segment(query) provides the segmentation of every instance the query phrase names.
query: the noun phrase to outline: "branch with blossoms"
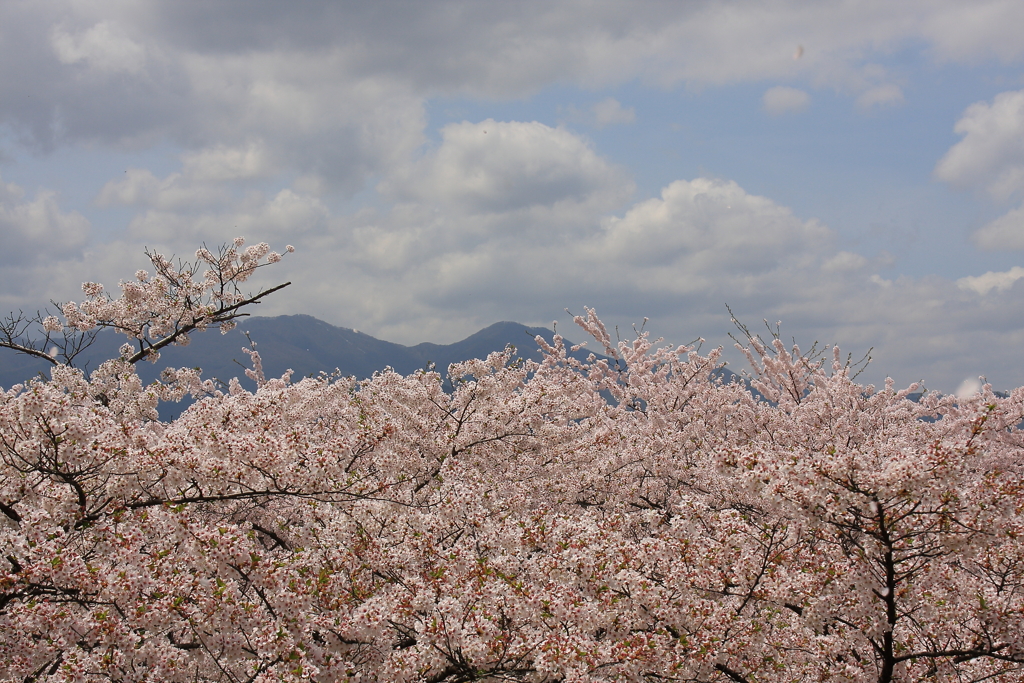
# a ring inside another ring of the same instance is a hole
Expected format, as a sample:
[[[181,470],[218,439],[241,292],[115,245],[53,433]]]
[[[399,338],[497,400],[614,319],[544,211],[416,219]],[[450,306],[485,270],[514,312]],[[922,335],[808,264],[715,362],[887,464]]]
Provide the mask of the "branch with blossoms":
[[[132,365],[144,359],[154,362],[159,358],[160,350],[169,345],[188,345],[191,332],[217,327],[223,335],[235,327],[235,319],[249,315],[243,309],[292,284],[288,282],[247,294],[240,288],[258,269],[281,261],[283,255],[272,251],[265,242],[242,249],[245,240],[240,237],[213,252],[205,246],[196,251],[195,260],[174,262],[158,252],[145,252],[156,272],[136,271],[134,280],[120,282],[121,295],[115,299],[99,283],[87,282],[81,286],[87,297],[83,302],[54,303],[64,315],[64,323],[56,315],[39,313],[34,316],[11,314],[0,324],[0,346],[44,360],[54,365],[73,365],[75,358],[94,342],[100,329],[111,329],[129,337],[130,341],[121,347],[121,357]],[[30,339],[31,332],[40,328],[45,336],[40,340]],[[285,252],[295,252],[289,244]]]
[[[94,343],[98,330],[84,332],[62,326],[55,318],[47,313],[37,312],[33,316],[20,311],[16,313],[9,313],[0,323],[0,348],[8,348],[53,364],[73,365],[75,358]],[[43,337],[39,339],[31,339],[28,335],[37,330],[43,330]]]

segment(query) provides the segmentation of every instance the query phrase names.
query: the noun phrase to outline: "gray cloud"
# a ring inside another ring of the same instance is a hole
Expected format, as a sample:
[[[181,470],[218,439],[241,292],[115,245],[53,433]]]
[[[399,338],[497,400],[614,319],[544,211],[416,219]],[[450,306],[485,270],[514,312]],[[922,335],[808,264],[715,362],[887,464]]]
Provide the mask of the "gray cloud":
[[[783,2],[597,4],[581,0],[561,3],[395,2],[308,2],[298,8],[271,2],[151,2],[133,4],[10,2],[0,7],[0,119],[43,148],[71,140],[142,146],[166,137],[191,150],[263,137],[280,163],[344,183],[376,173],[421,144],[422,98],[443,95],[520,97],[561,81],[596,87],[636,80],[659,86],[716,84],[786,78],[849,91],[868,103],[898,100],[898,85],[863,58],[867,51],[925,43],[936,60],[1016,59],[1024,52],[1017,39],[997,40],[1024,22],[1024,11],[1018,3],[995,0],[964,5],[955,1],[858,4]],[[799,61],[791,58],[797,44],[807,48]]]
[[[146,52],[144,47],[124,34],[114,22],[102,21],[87,29],[73,34],[56,26],[51,30],[50,43],[57,58],[63,65],[84,64],[90,69],[103,73],[117,73],[138,74],[145,69]]]
[[[63,212],[58,205],[55,193],[45,190],[37,192],[31,200],[22,188],[14,184],[5,183],[0,178],[0,267],[64,257],[80,253],[89,236],[90,230],[89,222],[78,212]]]

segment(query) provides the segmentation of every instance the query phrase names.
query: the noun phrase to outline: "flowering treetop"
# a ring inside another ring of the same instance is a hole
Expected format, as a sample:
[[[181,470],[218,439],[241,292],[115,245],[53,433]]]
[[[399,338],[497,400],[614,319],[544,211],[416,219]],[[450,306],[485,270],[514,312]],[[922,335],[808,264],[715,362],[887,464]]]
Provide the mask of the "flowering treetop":
[[[540,361],[514,360],[511,350],[451,366],[451,392],[436,371],[402,376],[387,369],[362,382],[334,376],[265,378],[252,348],[254,392],[233,381],[223,392],[190,370],[168,370],[155,385],[142,386],[131,364],[180,330],[227,323],[250,298],[229,287],[148,286],[157,276],[138,276],[116,301],[95,290],[87,301],[66,309],[61,329],[105,322],[134,338],[133,353],[88,376],[66,365],[0,396],[0,680],[35,681],[612,681],[786,682],[791,681],[1024,681],[1024,396],[1024,388],[1000,398],[988,388],[963,400],[858,384],[836,350],[831,364],[811,360],[796,349],[746,338],[757,392],[718,376],[719,350],[659,346],[646,335],[614,345],[593,310],[577,319],[611,357],[578,361],[557,334]],[[201,398],[171,423],[156,419],[153,405],[190,392]]]
[[[34,316],[11,314],[0,325],[0,346],[44,359],[53,364],[73,364],[74,358],[93,341],[97,330],[112,329],[127,336],[130,340],[122,349],[122,357],[132,364],[144,359],[156,362],[161,348],[171,344],[186,345],[192,332],[214,326],[224,334],[233,328],[238,317],[247,315],[242,309],[289,285],[285,283],[251,294],[243,293],[240,287],[260,268],[281,261],[281,255],[271,251],[269,245],[261,243],[244,248],[244,238],[238,237],[231,244],[222,246],[215,253],[204,247],[196,251],[194,261],[176,263],[159,253],[146,251],[155,273],[138,270],[134,279],[120,282],[121,295],[113,298],[100,283],[85,282],[82,289],[87,298],[80,303],[70,302],[58,306],[66,320],[62,322],[56,315],[38,313]],[[25,335],[37,329],[44,335],[41,340],[28,339]],[[290,244],[285,251],[294,252]]]

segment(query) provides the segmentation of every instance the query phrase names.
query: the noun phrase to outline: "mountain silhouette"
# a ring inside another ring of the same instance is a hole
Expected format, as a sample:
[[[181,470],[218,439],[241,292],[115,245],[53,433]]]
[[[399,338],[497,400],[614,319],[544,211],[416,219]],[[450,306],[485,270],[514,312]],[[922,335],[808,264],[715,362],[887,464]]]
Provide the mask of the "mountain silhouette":
[[[450,363],[476,358],[482,358],[511,344],[519,357],[542,358],[534,338],[539,335],[550,344],[554,334],[552,330],[510,322],[495,323],[460,341],[447,345],[428,343],[407,346],[378,339],[352,329],[334,326],[309,315],[243,318],[235,330],[223,335],[214,330],[193,334],[189,346],[166,346],[156,364],[141,362],[136,367],[144,382],[151,382],[164,367],[201,367],[204,377],[226,381],[237,376],[247,386],[252,384],[244,376],[244,370],[250,367],[249,357],[241,350],[250,344],[246,336],[257,344],[267,378],[278,377],[291,368],[294,379],[337,370],[343,375],[364,379],[389,366],[403,375],[432,366],[444,376]],[[8,388],[40,373],[48,377],[49,363],[6,349],[0,349],[0,387]],[[88,350],[76,359],[76,366],[89,370],[94,369],[103,361],[116,356],[125,336],[105,331]],[[584,360],[591,351],[583,348],[572,355]]]

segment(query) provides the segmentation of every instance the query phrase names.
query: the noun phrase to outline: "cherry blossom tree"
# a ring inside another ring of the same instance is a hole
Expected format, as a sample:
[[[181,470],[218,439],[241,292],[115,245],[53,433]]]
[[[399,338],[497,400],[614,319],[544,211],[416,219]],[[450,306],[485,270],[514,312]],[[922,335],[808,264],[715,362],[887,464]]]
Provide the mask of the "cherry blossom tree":
[[[642,331],[632,342],[615,344],[593,310],[575,320],[604,354],[577,361],[561,337],[540,344],[543,361],[517,360],[511,349],[447,369],[402,376],[386,369],[363,381],[331,375],[301,379],[264,377],[257,350],[248,348],[256,389],[216,386],[191,369],[167,369],[155,384],[142,385],[133,365],[205,328],[227,325],[275,288],[245,295],[239,287],[256,268],[279,260],[264,244],[246,248],[238,241],[216,253],[200,249],[196,264],[178,264],[151,253],[155,274],[139,273],[113,299],[100,285],[86,285],[87,300],[35,321],[47,338],[25,343],[23,317],[0,345],[32,355],[65,337],[49,380],[34,379],[0,394],[0,645],[0,679],[15,681],[735,681],[1024,681],[1024,470],[1020,426],[1024,416],[1024,388],[1000,398],[988,387],[969,399],[860,385],[835,350],[831,365],[772,339],[743,338],[752,371],[747,383],[723,379],[719,349],[661,346]],[[128,335],[127,349],[89,375],[71,366],[79,334],[105,327]],[[155,405],[191,394],[198,400],[174,421],[160,421]]]
[[[155,272],[137,271],[133,280],[120,282],[121,296],[114,298],[98,283],[88,282],[81,285],[87,299],[80,303],[53,304],[64,314],[65,323],[50,312],[27,315],[22,312],[8,315],[0,324],[0,348],[7,348],[57,364],[74,365],[74,358],[95,341],[96,331],[110,329],[128,336],[130,342],[121,353],[130,364],[145,358],[156,363],[161,348],[172,344],[187,345],[190,333],[212,326],[225,333],[233,329],[237,318],[248,315],[240,309],[259,303],[265,297],[291,284],[285,283],[251,294],[243,294],[239,287],[260,268],[281,261],[281,255],[271,251],[265,242],[240,250],[245,240],[237,237],[232,244],[221,246],[215,254],[205,247],[197,250],[195,261],[174,263],[159,253],[145,251]],[[42,339],[33,339],[29,335],[37,330],[43,334]]]

